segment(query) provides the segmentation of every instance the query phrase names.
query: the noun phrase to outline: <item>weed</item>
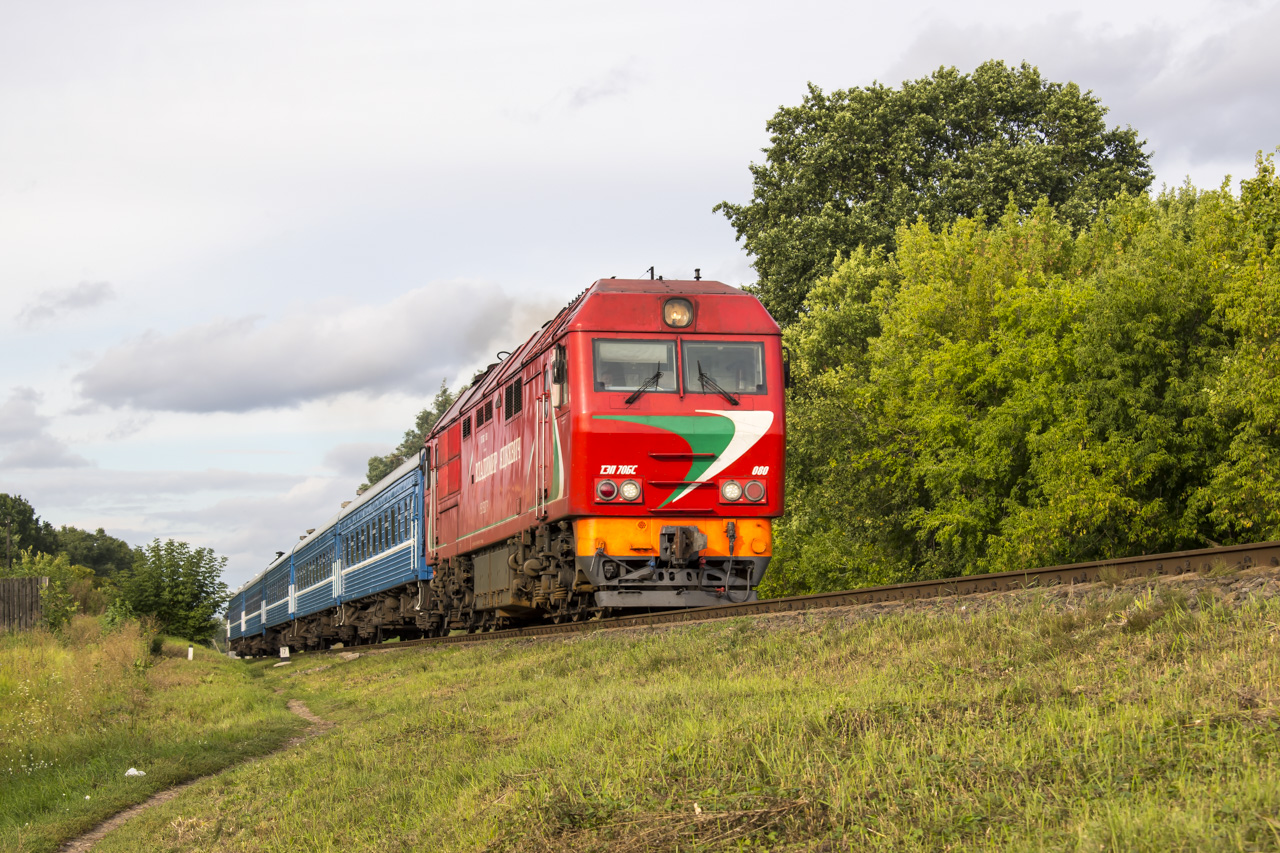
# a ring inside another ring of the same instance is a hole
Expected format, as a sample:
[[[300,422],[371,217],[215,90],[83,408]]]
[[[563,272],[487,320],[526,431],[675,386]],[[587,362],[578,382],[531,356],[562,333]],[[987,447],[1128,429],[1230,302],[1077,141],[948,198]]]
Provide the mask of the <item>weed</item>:
[[[252,684],[286,690],[338,725],[333,735],[199,783],[181,798],[147,812],[103,840],[104,852],[142,849],[264,851],[376,849],[461,851],[1121,849],[1145,851],[1280,848],[1268,819],[1280,814],[1279,661],[1275,652],[1280,600],[1255,598],[1236,608],[1216,598],[1205,608],[1165,584],[1072,595],[1070,608],[1042,592],[962,611],[937,608],[862,619],[842,615],[690,626],[655,632],[601,632],[565,640],[419,649],[322,666],[276,669],[267,661],[243,665]]]
[[[184,642],[181,657],[153,661],[149,650],[155,641],[176,647],[176,642],[155,638],[135,620],[123,620],[105,629],[98,618],[75,616],[59,635],[41,631],[0,635],[0,803],[0,850],[52,851],[64,840],[164,788],[277,746],[297,730],[298,723],[273,693],[250,687],[243,670],[227,660],[200,649],[194,661],[187,661]],[[146,770],[146,777],[125,778],[129,766]]]

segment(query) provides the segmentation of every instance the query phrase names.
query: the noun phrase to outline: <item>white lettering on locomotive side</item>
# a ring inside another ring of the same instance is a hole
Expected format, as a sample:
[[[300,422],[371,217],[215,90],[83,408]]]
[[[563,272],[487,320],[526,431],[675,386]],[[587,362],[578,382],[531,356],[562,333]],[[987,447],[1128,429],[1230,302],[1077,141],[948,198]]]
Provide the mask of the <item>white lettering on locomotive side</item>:
[[[769,472],[769,466],[755,466],[752,470],[752,476],[766,476]]]
[[[521,456],[521,438],[516,438],[515,440],[503,446],[499,451],[499,468],[504,469],[517,462]]]
[[[602,465],[600,471],[600,475],[635,476],[639,465]]]
[[[500,448],[496,453],[489,454],[480,458],[474,463],[473,478],[477,483],[493,475],[498,471],[518,462],[521,457],[521,438],[516,439]]]

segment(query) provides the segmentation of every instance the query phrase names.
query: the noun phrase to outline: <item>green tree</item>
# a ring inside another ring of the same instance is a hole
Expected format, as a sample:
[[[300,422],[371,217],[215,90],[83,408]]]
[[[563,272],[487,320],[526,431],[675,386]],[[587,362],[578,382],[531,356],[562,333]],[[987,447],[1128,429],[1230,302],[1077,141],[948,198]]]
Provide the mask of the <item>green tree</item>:
[[[796,379],[788,407],[788,513],[776,526],[775,559],[766,591],[778,594],[926,577],[1001,570],[1280,537],[1280,352],[1274,343],[1280,332],[1280,188],[1271,159],[1260,159],[1257,178],[1245,181],[1238,199],[1227,188],[1204,192],[1188,186],[1151,198],[1133,195],[1112,200],[1083,230],[1061,220],[1047,201],[1026,214],[1012,204],[998,222],[966,217],[937,230],[920,221],[899,229],[893,256],[858,251],[812,288],[800,318],[784,331]]]
[[[49,554],[57,552],[57,541],[56,532],[50,523],[40,519],[31,505],[19,495],[0,494],[0,558],[9,571],[19,561],[24,550]]]
[[[1145,192],[1152,179],[1148,155],[1133,129],[1107,128],[1099,99],[1075,85],[1047,81],[1028,63],[1012,69],[999,61],[988,61],[968,75],[946,67],[896,90],[879,84],[826,93],[811,84],[801,105],[781,108],[766,125],[771,135],[764,163],[751,165],[754,188],[750,204],[719,203],[715,209],[726,216],[753,257],[758,279],[755,293],[783,326],[795,320],[813,283],[831,272],[836,255],[850,256],[856,248],[895,250],[898,225],[921,219],[935,230],[963,216],[994,223],[1011,201],[1025,214],[1043,197],[1056,208],[1059,220],[1077,231],[1091,221],[1103,202],[1122,192]]]
[[[72,563],[89,567],[98,578],[110,578],[132,566],[134,558],[133,548],[125,541],[109,535],[100,527],[93,533],[63,524],[56,532],[56,550],[66,554]]]
[[[1213,469],[1211,484],[1204,490],[1199,507],[1221,528],[1223,537],[1256,541],[1280,539],[1280,297],[1280,186],[1272,154],[1264,158],[1259,152],[1255,179],[1242,181],[1238,217],[1224,225],[1225,233],[1238,235],[1238,244],[1223,246],[1214,258],[1216,268],[1228,278],[1215,303],[1229,332],[1237,338],[1235,350],[1226,362],[1218,384],[1209,391],[1209,409],[1216,425],[1228,436],[1229,445]]]
[[[220,578],[227,558],[216,556],[210,548],[193,548],[187,543],[170,539],[162,543],[157,538],[147,546],[136,549],[134,566],[120,580],[122,598],[137,615],[152,615],[159,623],[163,632],[195,641],[203,641],[213,636],[218,626],[217,617],[229,597],[228,588]]]
[[[424,439],[438,420],[448,409],[457,397],[459,392],[451,392],[443,380],[439,390],[432,400],[431,405],[419,412],[413,429],[406,431],[400,445],[388,455],[369,457],[366,480],[357,491],[362,492],[391,473],[408,459],[417,454],[424,444]]]

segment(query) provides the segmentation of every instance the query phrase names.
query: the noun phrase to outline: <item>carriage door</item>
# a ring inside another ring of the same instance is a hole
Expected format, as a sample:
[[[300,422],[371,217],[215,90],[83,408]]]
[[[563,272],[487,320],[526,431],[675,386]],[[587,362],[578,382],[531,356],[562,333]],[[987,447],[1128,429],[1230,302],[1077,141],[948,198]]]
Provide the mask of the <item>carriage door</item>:
[[[451,544],[457,541],[461,479],[461,422],[448,427],[437,443],[434,491],[438,522],[435,527],[434,540],[429,546],[433,549]]]

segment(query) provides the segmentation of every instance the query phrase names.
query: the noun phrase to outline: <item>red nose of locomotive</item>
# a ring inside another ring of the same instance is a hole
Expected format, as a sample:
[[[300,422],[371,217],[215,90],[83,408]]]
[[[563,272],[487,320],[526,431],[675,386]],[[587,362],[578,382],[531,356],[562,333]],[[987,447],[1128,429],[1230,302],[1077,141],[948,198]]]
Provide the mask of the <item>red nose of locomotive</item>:
[[[632,297],[625,303],[634,316],[606,331],[590,330],[579,343],[580,407],[575,406],[574,469],[571,476],[579,566],[597,587],[596,599],[606,606],[687,606],[752,596],[772,552],[770,519],[781,514],[784,447],[781,348],[777,327],[753,297],[717,283],[669,282],[681,295],[657,292],[649,300]],[[649,288],[653,282],[617,283]]]

